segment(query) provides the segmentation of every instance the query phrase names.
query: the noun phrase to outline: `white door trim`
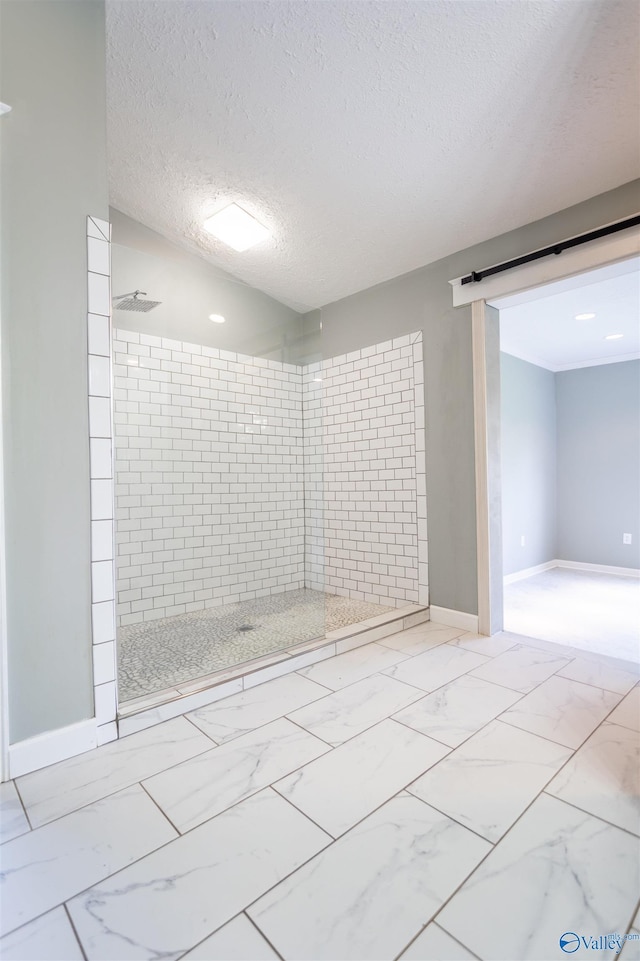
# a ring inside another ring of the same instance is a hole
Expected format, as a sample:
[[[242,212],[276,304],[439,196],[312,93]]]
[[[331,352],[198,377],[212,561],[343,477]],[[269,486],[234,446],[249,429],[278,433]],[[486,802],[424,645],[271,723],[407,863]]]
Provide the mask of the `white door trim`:
[[[8,692],[8,654],[7,621],[6,573],[4,475],[3,419],[2,400],[2,347],[0,339],[0,782],[9,779],[9,715]]]
[[[472,303],[472,334],[475,464],[477,565],[478,599],[478,633],[490,635],[490,580],[489,507],[488,444],[487,373],[486,343],[485,301],[479,300]]]

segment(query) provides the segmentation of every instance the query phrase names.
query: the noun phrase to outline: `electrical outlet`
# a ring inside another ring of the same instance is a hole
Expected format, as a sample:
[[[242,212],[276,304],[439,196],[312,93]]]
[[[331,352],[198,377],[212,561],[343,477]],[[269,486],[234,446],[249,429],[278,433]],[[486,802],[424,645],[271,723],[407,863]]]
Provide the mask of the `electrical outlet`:
[[[632,543],[632,537],[631,533],[623,533],[623,544],[627,545],[631,545]]]
[[[523,547],[525,546],[525,535],[521,535],[520,540],[520,546]]]

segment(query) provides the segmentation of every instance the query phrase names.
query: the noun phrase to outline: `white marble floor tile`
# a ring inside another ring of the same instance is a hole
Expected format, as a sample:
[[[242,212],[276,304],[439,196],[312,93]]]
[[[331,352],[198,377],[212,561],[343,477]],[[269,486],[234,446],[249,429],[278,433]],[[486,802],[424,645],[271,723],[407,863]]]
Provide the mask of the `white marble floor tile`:
[[[430,919],[441,904],[469,874],[490,849],[490,845],[420,801],[403,793],[390,801],[246,910],[283,958],[299,961],[356,961],[388,961],[399,953]]]
[[[337,691],[288,715],[289,719],[335,747],[421,697],[423,693],[418,689],[379,674]]]
[[[0,957],[6,961],[83,961],[83,954],[68,917],[63,907],[57,907],[0,939]]]
[[[458,637],[461,633],[460,629],[446,627],[428,622],[380,640],[381,645],[404,652],[412,656],[450,641]]]
[[[491,657],[496,657],[517,646],[518,642],[513,638],[502,633],[489,636],[481,635],[466,632],[448,643],[478,653]]]
[[[551,654],[523,645],[511,649],[487,662],[473,671],[473,675],[502,685],[506,687],[526,693],[530,691],[544,680],[568,664],[569,659]]]
[[[2,871],[0,875],[0,929],[3,934],[33,919],[93,884],[176,837],[176,832],[139,785],[138,784],[6,843],[2,849]]]
[[[628,693],[638,681],[637,675],[611,666],[603,660],[581,658],[576,658],[558,673],[558,676],[564,677],[615,693],[624,694]]]
[[[571,751],[544,739],[494,720],[406,789],[492,842],[497,842],[571,755]]]
[[[610,722],[615,723],[635,731],[640,731],[640,686],[635,686],[625,697],[618,706],[612,713],[608,719]]]
[[[36,827],[117,791],[142,779],[211,748],[211,741],[184,718],[178,718],[124,738],[60,763],[26,775],[18,779],[17,783],[31,822]]]
[[[502,715],[500,720],[574,749],[580,746],[583,742],[604,719],[619,701],[620,695],[562,677],[552,676],[520,700]]]
[[[429,738],[391,720],[385,720],[275,784],[274,788],[334,837],[343,833],[448,753],[448,748]]]
[[[640,928],[632,928],[628,933],[627,938],[618,957],[619,961],[640,961]]]
[[[328,694],[328,690],[295,673],[272,680],[209,706],[201,708],[189,714],[188,718],[217,743],[221,743],[239,736],[287,714]]]
[[[640,835],[640,738],[636,732],[612,723],[606,722],[597,729],[562,770],[555,777],[547,788],[547,792],[610,822]]]
[[[300,670],[298,673],[333,690],[339,689],[378,672],[405,659],[409,656],[399,651],[392,650],[377,643],[371,643]]]
[[[432,921],[412,943],[397,961],[475,961],[476,956],[467,951],[464,947],[436,924]]]
[[[30,827],[21,802],[13,782],[9,781],[0,784],[0,844],[29,831]]]
[[[329,841],[328,836],[271,790],[266,790],[234,807],[75,898],[69,904],[69,911],[87,956],[90,960],[129,961],[133,959],[158,959],[174,961],[239,913],[243,908],[322,849]]]
[[[257,929],[245,914],[240,914],[183,957],[182,961],[278,961],[278,956]]]
[[[468,675],[463,675],[393,715],[394,719],[451,747],[456,747],[521,698],[521,694]]]
[[[560,936],[568,930],[587,937],[623,930],[635,907],[640,886],[640,849],[637,841],[627,833],[556,799],[542,794],[436,917],[437,923],[480,957],[494,961],[553,961],[567,957],[558,944]],[[589,958],[613,957],[613,953],[605,953],[588,950]]]
[[[287,720],[279,719],[144,781],[144,787],[181,832],[188,830],[271,784],[271,783],[330,750],[326,744]]]
[[[384,671],[386,675],[413,685],[429,692],[434,690],[462,675],[485,664],[490,658],[448,644],[444,644],[413,657],[409,660],[388,668]]]

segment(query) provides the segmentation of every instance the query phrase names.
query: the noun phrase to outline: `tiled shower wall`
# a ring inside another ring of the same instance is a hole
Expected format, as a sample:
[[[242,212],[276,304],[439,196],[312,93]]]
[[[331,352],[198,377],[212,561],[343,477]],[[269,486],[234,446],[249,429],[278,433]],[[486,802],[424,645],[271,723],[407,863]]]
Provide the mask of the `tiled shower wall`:
[[[224,603],[246,600],[304,586],[304,517],[302,415],[302,373],[299,367],[123,330],[114,330],[114,343],[118,605],[119,623],[123,625],[184,613]]]
[[[419,332],[302,368],[117,329],[114,333],[118,603],[119,624],[125,625],[303,587],[385,604],[428,603],[428,586],[422,337]]]
[[[321,573],[326,592],[385,604],[428,603],[424,394],[422,336],[419,332],[326,360],[304,371],[304,405],[310,415],[309,430],[305,419],[305,478],[307,517],[307,587],[316,587]],[[324,572],[321,563],[324,542]]]

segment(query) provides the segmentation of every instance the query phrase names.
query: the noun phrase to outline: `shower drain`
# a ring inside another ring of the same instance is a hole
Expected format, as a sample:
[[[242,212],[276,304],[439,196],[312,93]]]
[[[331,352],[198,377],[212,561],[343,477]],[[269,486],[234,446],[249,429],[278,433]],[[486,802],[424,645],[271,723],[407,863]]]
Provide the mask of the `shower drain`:
[[[255,630],[255,625],[247,624],[240,626],[238,629],[239,632],[246,632],[250,631]]]

